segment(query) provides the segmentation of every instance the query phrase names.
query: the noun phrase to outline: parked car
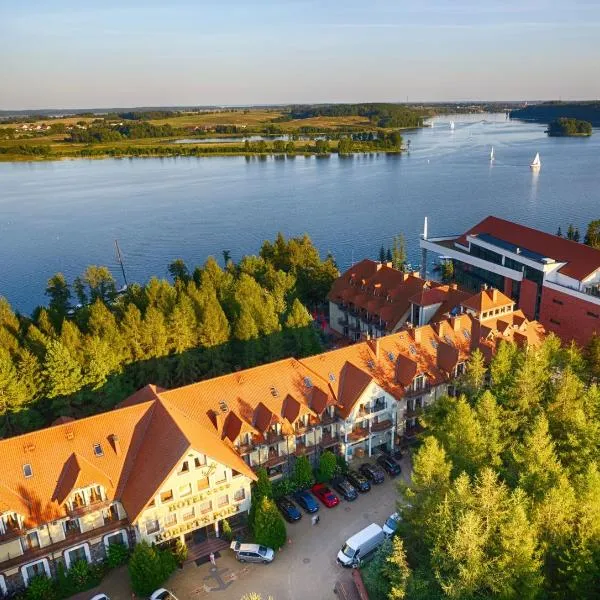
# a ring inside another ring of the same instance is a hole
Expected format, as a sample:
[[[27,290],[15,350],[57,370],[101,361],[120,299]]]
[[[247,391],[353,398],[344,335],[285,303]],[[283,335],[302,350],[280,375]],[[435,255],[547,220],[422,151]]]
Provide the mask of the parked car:
[[[358,492],[348,480],[344,477],[337,477],[332,482],[332,486],[345,500],[350,501],[355,500],[358,496]]]
[[[401,515],[397,512],[395,512],[386,520],[383,526],[384,534],[388,537],[392,536],[396,530],[401,520]]]
[[[176,596],[171,592],[164,588],[160,588],[154,592],[150,597],[150,600],[177,600]]]
[[[285,519],[289,522],[293,522],[297,521],[301,519],[302,515],[300,511],[290,499],[284,496],[276,500],[276,503],[279,509],[282,513]]]
[[[373,523],[368,526],[347,540],[338,553],[337,558],[338,563],[346,567],[358,567],[364,559],[381,545],[385,539],[385,535],[382,529],[379,525]]]
[[[339,504],[339,499],[331,490],[327,485],[323,484],[314,484],[311,489],[314,495],[329,508],[331,508]]]
[[[102,594],[98,594],[92,597],[90,600],[110,600],[110,598],[105,594],[104,594],[100,593]]]
[[[386,454],[383,454],[377,457],[377,463],[391,476],[396,476],[401,473],[401,469],[399,464],[390,456]]]
[[[359,468],[359,472],[373,483],[378,484],[383,483],[385,479],[384,471],[378,465],[370,463],[363,463]]]
[[[236,553],[237,560],[243,563],[246,562],[250,562],[271,563],[274,557],[274,550],[263,545],[233,541],[229,547]]]
[[[351,470],[346,474],[346,478],[359,492],[364,493],[368,492],[371,488],[371,485],[368,479],[363,475],[357,471]]]
[[[310,513],[314,513],[319,510],[319,506],[312,495],[306,490],[302,490],[304,491],[299,491],[294,494],[294,499],[306,512]]]

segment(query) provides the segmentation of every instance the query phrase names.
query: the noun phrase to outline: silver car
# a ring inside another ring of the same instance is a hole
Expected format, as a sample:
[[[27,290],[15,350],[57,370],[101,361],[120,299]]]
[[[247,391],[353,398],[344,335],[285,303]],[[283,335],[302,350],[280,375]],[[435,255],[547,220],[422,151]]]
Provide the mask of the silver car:
[[[233,541],[230,546],[230,547],[236,554],[237,559],[241,562],[251,562],[268,563],[272,562],[274,555],[273,549],[258,544],[244,543]]]

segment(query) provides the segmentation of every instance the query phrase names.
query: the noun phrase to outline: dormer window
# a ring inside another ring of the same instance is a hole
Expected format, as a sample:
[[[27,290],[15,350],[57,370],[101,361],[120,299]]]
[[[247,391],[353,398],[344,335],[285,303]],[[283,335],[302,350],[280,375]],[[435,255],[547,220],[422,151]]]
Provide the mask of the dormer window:
[[[94,443],[93,446],[94,455],[97,457],[101,457],[105,455],[104,454],[102,446],[100,443]]]
[[[25,478],[31,478],[33,475],[33,473],[31,465],[27,463],[23,465],[23,471]]]
[[[183,474],[189,472],[189,464],[187,460],[182,463],[180,468],[178,472],[178,474]]]
[[[304,379],[304,383],[307,388],[312,388],[313,384],[311,378],[309,377],[305,377]]]

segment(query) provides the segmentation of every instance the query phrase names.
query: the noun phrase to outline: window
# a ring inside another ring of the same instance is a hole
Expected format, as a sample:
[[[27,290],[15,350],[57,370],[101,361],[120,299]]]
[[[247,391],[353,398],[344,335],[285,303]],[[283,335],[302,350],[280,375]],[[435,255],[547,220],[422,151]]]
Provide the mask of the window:
[[[211,501],[208,501],[204,502],[199,505],[199,509],[201,514],[205,514],[211,511],[212,509],[212,503]]]
[[[179,487],[179,497],[184,497],[191,494],[192,492],[192,485],[193,484],[189,483],[187,484]]]
[[[226,471],[224,470],[223,469],[222,473],[216,481],[216,484],[221,484],[226,483],[227,479]]]
[[[234,501],[238,502],[244,500],[246,496],[245,493],[245,489],[241,488],[237,490],[236,491],[234,495]]]
[[[185,521],[190,520],[194,518],[195,514],[194,506],[190,506],[192,507],[187,507],[183,513],[182,514],[182,519]]]
[[[165,516],[165,527],[169,527],[173,526],[177,524],[177,514],[175,513],[170,513]]]
[[[111,545],[119,544],[127,545],[124,531],[120,531],[109,535],[104,538],[104,542],[106,549]]]
[[[25,542],[27,549],[36,549],[40,547],[40,545],[39,536],[37,532],[31,532],[26,535]]]
[[[200,468],[204,466],[206,466],[206,456],[203,455],[195,457],[194,462],[195,468]]]
[[[208,489],[210,486],[208,477],[206,477],[197,481],[197,487],[198,491],[202,491]]]
[[[552,302],[559,305],[563,305],[564,304],[563,301],[559,300],[555,298],[554,299],[553,297]]]
[[[217,504],[218,508],[221,508],[227,506],[229,503],[229,499],[228,495],[225,495],[218,498]]]
[[[159,531],[159,523],[157,519],[153,519],[151,520],[147,520],[145,524],[146,532],[149,535],[153,534]]]
[[[22,575],[26,585],[33,578],[40,575],[45,575],[50,577],[50,572],[48,562],[46,558],[41,560],[24,566],[21,570]]]
[[[181,466],[178,472],[178,474],[183,474],[188,472],[189,470],[189,465],[188,461],[184,461]]]
[[[588,316],[598,319],[599,317],[599,315],[588,310],[587,315]]]
[[[169,502],[173,500],[173,493],[172,489],[164,492],[163,491],[160,495],[161,503],[164,503]]]
[[[560,321],[558,321],[554,319],[549,319],[550,323],[557,325],[560,325]]]
[[[156,504],[156,500],[154,497],[147,505],[147,507],[154,507]]]
[[[74,548],[65,552],[65,561],[67,568],[80,561],[89,562],[88,555],[89,551],[86,544],[81,546]]]
[[[68,520],[64,522],[64,525],[65,535],[80,533],[80,529],[78,519],[68,519]]]
[[[25,478],[29,478],[33,476],[32,468],[30,464],[24,464],[23,467],[23,471]]]
[[[100,443],[94,443],[93,446],[93,448],[95,456],[100,457],[104,456],[104,454],[102,446]]]

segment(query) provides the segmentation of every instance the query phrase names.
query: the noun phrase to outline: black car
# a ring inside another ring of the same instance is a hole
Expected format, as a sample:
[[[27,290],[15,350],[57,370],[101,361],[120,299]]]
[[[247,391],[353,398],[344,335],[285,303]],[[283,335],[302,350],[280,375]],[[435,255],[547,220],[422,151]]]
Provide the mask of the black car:
[[[396,476],[401,473],[401,469],[399,464],[391,457],[388,455],[384,454],[377,457],[377,463],[391,476]]]
[[[383,483],[385,479],[384,472],[378,465],[369,463],[363,463],[359,468],[359,472],[368,479],[375,484]]]
[[[367,478],[357,471],[351,470],[346,474],[346,478],[355,489],[362,493],[368,492],[371,488],[371,484]]]
[[[350,501],[355,500],[358,496],[358,492],[348,480],[344,477],[338,477],[331,482],[333,487],[345,500]]]
[[[282,497],[275,501],[277,505],[284,517],[288,522],[293,522],[297,521],[301,519],[302,515],[299,509],[286,497]]]

